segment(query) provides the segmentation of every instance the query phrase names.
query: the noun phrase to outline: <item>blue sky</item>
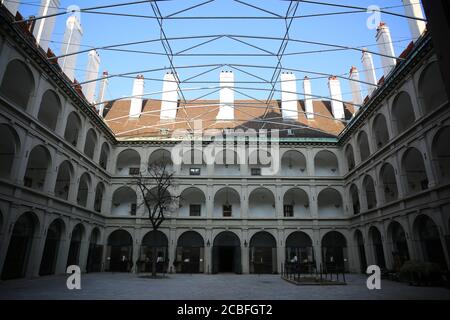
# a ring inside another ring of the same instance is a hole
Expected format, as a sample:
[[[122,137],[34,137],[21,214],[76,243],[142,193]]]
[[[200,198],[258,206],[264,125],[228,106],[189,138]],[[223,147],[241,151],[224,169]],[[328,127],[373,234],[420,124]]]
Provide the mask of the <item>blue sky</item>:
[[[323,42],[356,47],[365,46],[377,52],[375,36],[376,31],[367,28],[366,23],[369,13],[354,13],[332,16],[295,19],[290,30],[290,38],[294,39]],[[157,39],[161,36],[156,19],[149,19],[82,13],[81,22],[84,32],[81,49],[126,42]],[[164,28],[167,37],[176,37],[206,35],[237,35],[282,37],[285,31],[284,20],[217,19],[209,20],[164,20]],[[300,55],[288,55],[293,53],[314,50],[327,49],[326,47],[290,42],[286,49],[282,65],[287,68],[342,75],[347,73],[353,64],[362,71],[360,52],[350,50]],[[129,53],[99,50],[101,61],[101,71],[107,70],[110,74],[114,74],[166,67],[170,65],[167,57],[163,55]],[[178,16],[271,16],[265,13],[231,0],[216,0],[211,3],[189,11]],[[186,66],[210,64],[230,64],[276,66],[276,57],[248,56],[228,56],[204,57],[200,56],[174,57],[175,66]],[[187,52],[193,54],[212,53],[223,53],[260,54],[264,52],[225,37]],[[411,40],[407,19],[388,15],[382,15],[382,19],[390,28],[397,56]],[[344,0],[335,3],[365,7],[376,5],[380,7],[398,7],[387,9],[392,12],[404,13],[401,0]],[[132,78],[114,78],[110,80],[107,99],[112,99],[130,95],[132,88]],[[204,1],[174,0],[158,3],[161,13],[165,16]],[[246,0],[247,2],[284,16],[290,2],[279,0],[266,0],[262,1]],[[297,15],[348,11],[350,10],[312,4],[300,3]],[[100,11],[146,15],[152,16],[153,12],[149,3],[124,7],[105,9]],[[71,5],[76,5],[82,8],[125,2],[124,0],[102,0],[98,1],[78,0],[61,0],[61,7],[65,8]],[[205,87],[211,88],[186,92],[186,98],[194,98],[212,91],[219,84],[203,83],[184,83],[182,89],[197,89]],[[58,16],[51,47],[58,54],[60,50],[67,16]],[[256,84],[237,84],[243,93],[262,99],[267,97],[267,92],[251,90],[247,88],[267,88],[268,85]],[[312,80],[313,95],[329,96],[326,77]],[[247,40],[251,44],[261,47],[271,52],[277,52],[281,42],[273,40]],[[25,17],[37,14],[39,1],[24,0],[19,9]],[[164,49],[159,41],[148,44],[131,46],[126,49],[163,53]],[[181,51],[205,40],[191,40],[170,41],[173,52]],[[78,56],[76,77],[79,81],[83,81],[88,54]],[[177,70],[181,80],[186,79],[211,68],[188,68]],[[273,70],[258,68],[245,68],[244,70],[268,80],[272,77]],[[218,81],[220,69],[233,70],[229,68],[220,68],[195,79],[197,81]],[[145,93],[159,92],[162,88],[162,82],[147,80]],[[261,81],[235,69],[235,81]],[[340,80],[345,101],[350,100],[351,96],[347,80]],[[164,71],[144,74],[149,78],[162,79]],[[375,56],[375,66],[380,69],[380,58]],[[218,93],[214,93],[205,98],[218,99]],[[302,79],[306,73],[296,72],[297,78]],[[302,92],[301,80],[297,86],[298,93]],[[376,77],[381,78],[382,72],[378,68]],[[160,94],[154,94],[150,98],[160,98]],[[237,94],[236,98],[246,98],[242,95]],[[280,93],[275,93],[275,98],[280,98]],[[363,96],[367,90],[363,85]],[[308,74],[310,78],[315,76]]]

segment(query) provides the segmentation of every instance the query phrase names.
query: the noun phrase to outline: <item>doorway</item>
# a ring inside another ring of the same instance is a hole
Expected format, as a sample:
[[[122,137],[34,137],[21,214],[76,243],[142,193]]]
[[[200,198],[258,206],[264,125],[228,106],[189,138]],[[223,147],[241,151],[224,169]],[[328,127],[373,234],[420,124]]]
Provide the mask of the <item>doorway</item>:
[[[238,237],[233,232],[225,231],[220,233],[215,237],[213,245],[213,266],[212,273],[241,273],[241,254],[240,241]]]

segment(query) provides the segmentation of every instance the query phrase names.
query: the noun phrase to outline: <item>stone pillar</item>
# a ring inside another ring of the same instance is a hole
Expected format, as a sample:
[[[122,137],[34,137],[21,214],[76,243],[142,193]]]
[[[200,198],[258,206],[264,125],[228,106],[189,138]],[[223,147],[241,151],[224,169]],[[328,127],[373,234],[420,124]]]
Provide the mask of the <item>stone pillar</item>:
[[[66,226],[66,232],[61,237],[60,245],[59,246],[57,260],[55,270],[55,274],[65,274],[66,272],[66,268],[68,255],[70,246],[70,242],[69,223],[68,219],[64,219],[64,222]]]
[[[320,272],[320,268],[322,264],[322,256],[321,243],[321,239],[320,230],[317,228],[316,227],[313,231],[313,240],[312,238],[313,243],[314,257],[316,264],[317,271]]]
[[[133,244],[132,259],[133,265],[131,271],[133,273],[138,273],[137,262],[139,259],[140,250],[141,244],[140,233],[141,229],[135,229],[134,231]]]
[[[279,228],[277,231],[277,270],[278,274],[283,272],[283,267],[285,263],[285,240],[284,242],[285,237],[285,233],[284,229]]]
[[[243,241],[241,243],[242,260],[241,258],[242,266],[242,273],[244,274],[248,274],[249,272],[249,239],[248,234],[249,236],[248,229],[244,229],[242,232],[243,237]],[[244,244],[246,243],[247,245]]]
[[[247,219],[249,216],[249,202],[248,197],[249,199],[248,185],[243,185],[241,191],[242,189],[241,200],[241,213],[242,219]]]
[[[209,247],[208,245],[205,246],[204,257],[204,273],[209,275],[212,271],[212,250],[213,246],[212,229],[208,228],[205,233],[205,243],[210,242],[210,243]]]
[[[176,229],[175,227],[171,227],[169,231],[169,242],[168,246],[169,256],[169,271],[170,273],[171,268],[173,273],[176,273],[176,271],[173,265],[174,262],[176,257],[176,245],[177,247]]]

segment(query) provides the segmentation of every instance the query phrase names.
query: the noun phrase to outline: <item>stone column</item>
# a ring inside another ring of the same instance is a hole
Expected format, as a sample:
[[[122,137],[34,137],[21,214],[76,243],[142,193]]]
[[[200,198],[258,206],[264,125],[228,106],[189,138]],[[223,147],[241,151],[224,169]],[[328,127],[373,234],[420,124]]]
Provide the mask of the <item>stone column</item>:
[[[241,244],[242,260],[241,258],[242,265],[242,273],[244,274],[248,274],[249,272],[249,246],[248,229],[244,229],[242,232],[243,238],[243,242],[242,240]],[[246,243],[247,245],[244,244]]]

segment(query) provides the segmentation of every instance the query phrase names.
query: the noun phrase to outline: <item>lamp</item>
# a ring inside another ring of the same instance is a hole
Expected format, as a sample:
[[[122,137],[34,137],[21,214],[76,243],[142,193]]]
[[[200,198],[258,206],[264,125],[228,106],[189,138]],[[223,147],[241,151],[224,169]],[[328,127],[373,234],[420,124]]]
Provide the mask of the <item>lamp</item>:
[[[245,239],[244,243],[244,247],[247,247],[248,245],[247,241]]]
[[[208,246],[206,247],[210,247],[210,242],[208,238],[206,245]]]

